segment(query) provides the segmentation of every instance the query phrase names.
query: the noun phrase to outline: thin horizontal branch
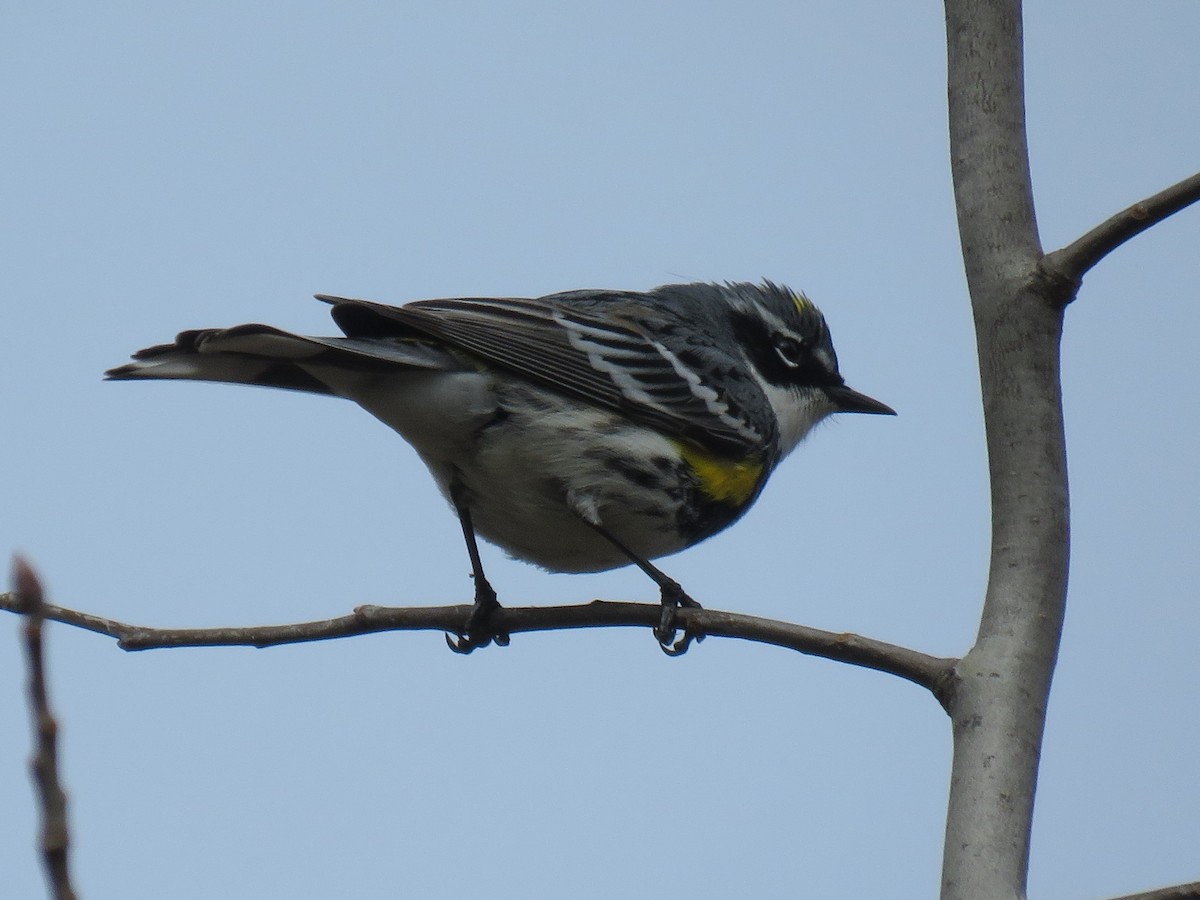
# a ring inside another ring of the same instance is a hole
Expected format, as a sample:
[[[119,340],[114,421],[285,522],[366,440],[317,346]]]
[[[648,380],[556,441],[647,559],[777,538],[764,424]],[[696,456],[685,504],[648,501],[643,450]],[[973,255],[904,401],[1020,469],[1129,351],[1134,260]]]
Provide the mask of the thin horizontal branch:
[[[1146,892],[1122,896],[1112,900],[1200,900],[1200,882],[1193,882]]]
[[[20,557],[15,557],[13,563],[14,593],[3,595],[13,610],[25,616],[24,638],[29,681],[29,703],[34,725],[34,751],[31,766],[38,795],[41,818],[39,846],[52,895],[57,900],[72,900],[76,897],[69,874],[69,833],[66,795],[60,780],[58,768],[58,726],[50,706],[45,667],[43,624],[51,608],[45,601],[40,580],[30,564]]]
[[[391,631],[429,630],[455,634],[467,619],[471,606],[401,607],[359,606],[351,614],[331,619],[281,625],[177,629],[136,626],[66,608],[47,605],[47,618],[113,637],[124,650],[211,646],[251,646],[257,648]],[[853,634],[839,634],[770,619],[708,609],[680,609],[674,624],[692,633],[754,641],[893,674],[929,689],[941,700],[957,659],[942,658]],[[504,607],[489,617],[489,626],[504,634],[595,627],[653,627],[659,623],[661,610],[658,604],[595,601],[583,605],[544,607]],[[12,594],[0,594],[0,608],[16,611]]]
[[[1200,172],[1154,195],[1121,211],[1067,246],[1046,255],[1040,265],[1044,273],[1070,286],[1070,300],[1082,276],[1108,254],[1125,242],[1175,213],[1200,200]]]

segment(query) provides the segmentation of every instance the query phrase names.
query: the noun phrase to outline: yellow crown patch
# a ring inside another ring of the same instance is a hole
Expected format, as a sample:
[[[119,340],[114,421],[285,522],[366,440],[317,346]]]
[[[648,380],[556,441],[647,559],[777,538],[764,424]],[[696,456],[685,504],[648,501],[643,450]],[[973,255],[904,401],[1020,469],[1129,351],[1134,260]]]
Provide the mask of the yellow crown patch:
[[[813,307],[812,301],[802,292],[790,291],[791,297],[798,311],[802,314],[809,310]]]

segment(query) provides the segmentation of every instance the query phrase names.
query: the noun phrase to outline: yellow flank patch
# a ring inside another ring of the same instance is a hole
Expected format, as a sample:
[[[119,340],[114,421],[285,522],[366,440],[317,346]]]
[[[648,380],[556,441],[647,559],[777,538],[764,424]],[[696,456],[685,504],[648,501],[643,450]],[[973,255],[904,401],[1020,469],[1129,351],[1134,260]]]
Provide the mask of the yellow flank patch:
[[[741,461],[737,461],[715,456],[692,445],[679,442],[678,446],[683,459],[698,479],[701,490],[712,499],[740,506],[752,498],[758,486],[763,470],[762,461],[755,457],[748,457]]]

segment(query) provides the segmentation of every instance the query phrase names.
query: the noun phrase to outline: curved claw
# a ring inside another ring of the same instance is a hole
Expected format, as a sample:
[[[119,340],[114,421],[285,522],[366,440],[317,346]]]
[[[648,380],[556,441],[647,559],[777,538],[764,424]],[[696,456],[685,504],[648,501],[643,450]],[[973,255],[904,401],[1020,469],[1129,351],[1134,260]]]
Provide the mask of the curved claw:
[[[678,641],[674,641],[675,629],[671,629],[669,640],[659,639],[659,648],[667,655],[671,657],[681,656],[687,652],[693,642],[700,643],[705,639],[706,635],[702,632],[695,632],[685,627],[683,635]],[[656,637],[660,637],[656,628]]]
[[[656,638],[661,646],[666,647],[670,645],[675,641],[676,631],[674,624],[675,612],[677,607],[673,604],[664,602],[661,609],[660,621],[653,630]]]
[[[468,617],[463,630],[452,636],[448,633],[444,634],[447,645],[453,652],[465,655],[494,642],[497,646],[504,647],[510,644],[510,634],[493,631],[489,626],[489,621],[494,611],[501,608],[489,586],[485,585],[487,590],[477,595],[476,601]]]
[[[668,656],[677,657],[686,653],[693,641],[700,642],[706,636],[701,632],[695,632],[685,625],[683,637],[675,641],[677,629],[674,623],[677,608],[701,609],[701,605],[682,590],[678,585],[674,584],[674,591],[664,587],[662,599],[662,609],[659,624],[653,629],[661,650]]]
[[[465,655],[493,643],[500,647],[506,647],[512,642],[509,634],[460,634],[453,636],[447,632],[443,634],[448,647],[454,652]]]
[[[689,648],[693,640],[699,641],[703,640],[704,635],[695,635],[685,631],[683,637],[678,641],[673,644],[659,643],[660,648],[664,654],[670,657],[678,657],[684,655]]]
[[[490,638],[485,641],[481,641],[476,638],[469,635],[459,635],[453,637],[448,633],[444,633],[444,637],[447,645],[453,652],[464,655],[469,654],[480,647],[485,646],[490,642]]]

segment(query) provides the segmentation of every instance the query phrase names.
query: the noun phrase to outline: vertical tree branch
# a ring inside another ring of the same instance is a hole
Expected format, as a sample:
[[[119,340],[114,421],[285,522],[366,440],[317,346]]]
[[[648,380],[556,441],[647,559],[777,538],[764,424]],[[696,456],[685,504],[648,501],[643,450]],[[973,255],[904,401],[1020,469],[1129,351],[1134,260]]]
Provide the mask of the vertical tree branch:
[[[57,756],[57,723],[50,708],[45,674],[43,632],[45,617],[45,605],[42,587],[36,573],[24,559],[16,557],[13,566],[15,589],[26,617],[24,634],[29,677],[29,695],[35,735],[35,748],[32,764],[34,780],[38,790],[41,812],[40,848],[50,887],[56,900],[75,900],[76,896],[71,884],[68,862],[69,835],[67,815],[67,800],[58,775]]]
[[[1041,254],[1032,199],[1025,128],[1020,0],[946,0],[951,160],[961,238],[976,327],[991,482],[992,538],[990,574],[977,643],[960,664],[948,706],[953,722],[954,744],[942,895],[947,900],[1024,897],[1034,796],[1047,699],[1063,621],[1068,559],[1068,497],[1059,372],[1062,303],[1048,300],[1053,285],[1036,275]]]

